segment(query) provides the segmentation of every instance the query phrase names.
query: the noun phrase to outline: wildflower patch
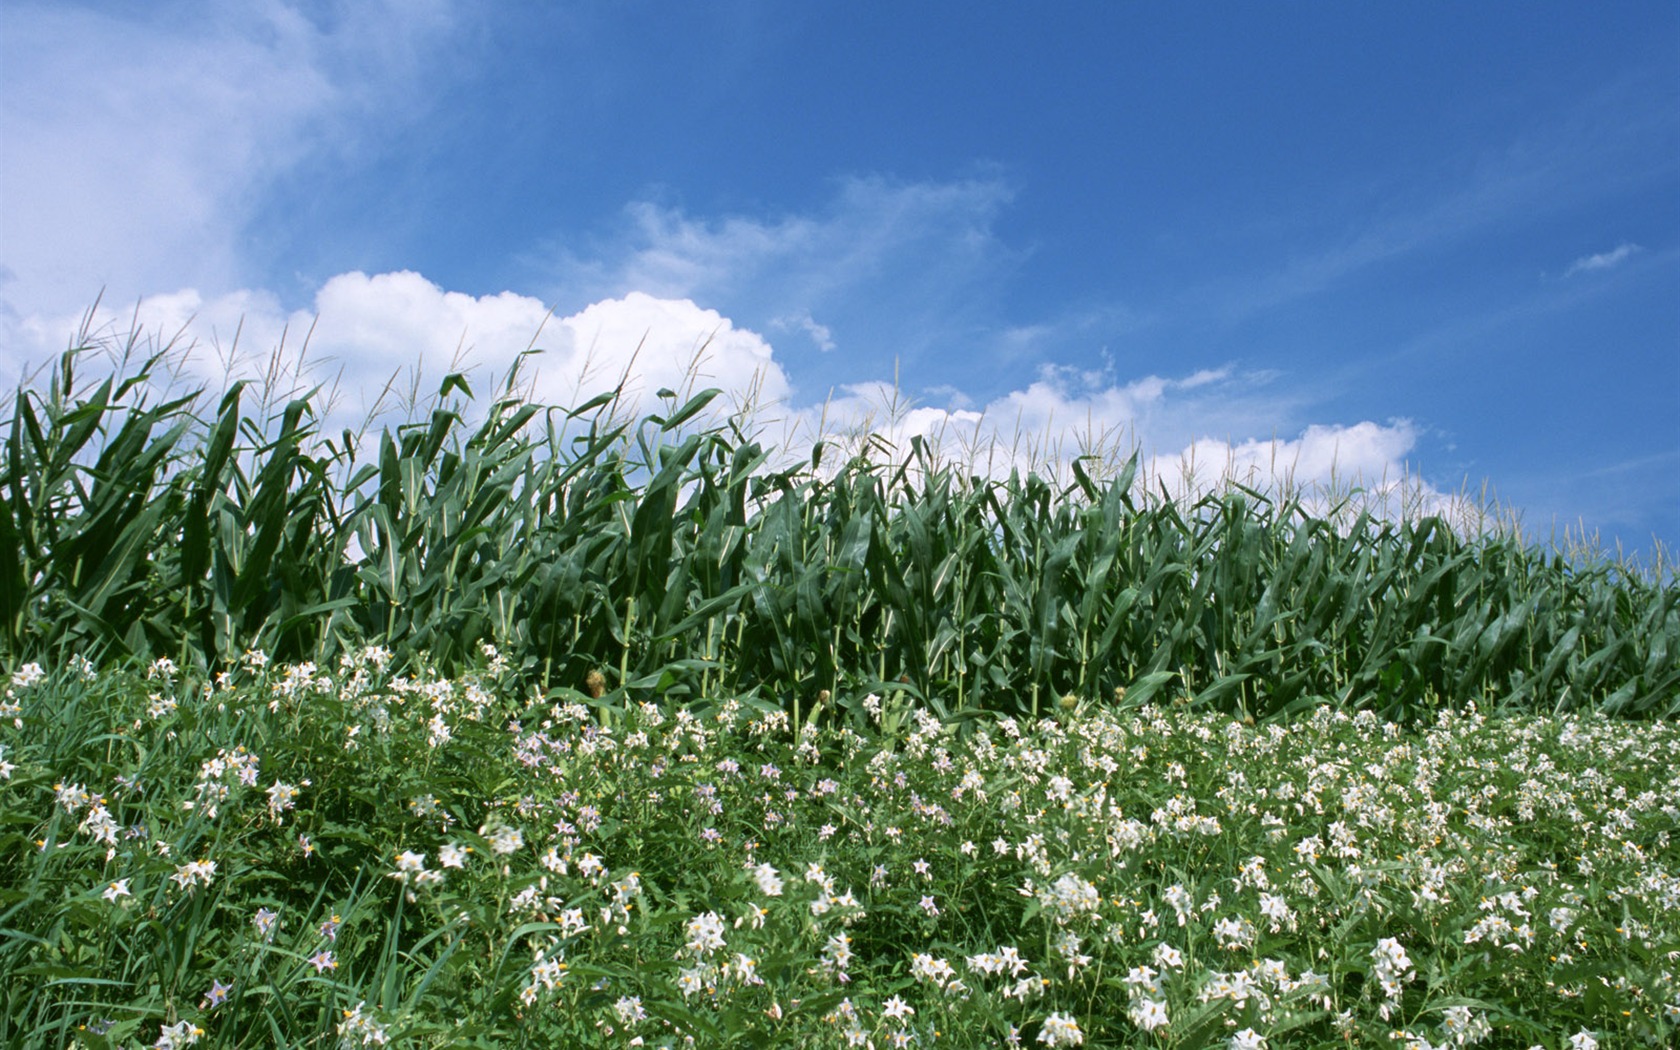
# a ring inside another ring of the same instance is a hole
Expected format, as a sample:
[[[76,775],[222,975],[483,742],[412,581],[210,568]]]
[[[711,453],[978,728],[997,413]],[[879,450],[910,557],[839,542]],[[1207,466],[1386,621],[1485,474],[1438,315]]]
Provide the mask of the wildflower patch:
[[[1252,724],[1186,709],[1064,710],[1035,723],[995,717],[952,726],[895,698],[867,698],[795,727],[785,713],[738,700],[608,710],[518,695],[490,661],[463,679],[392,675],[372,650],[330,671],[250,660],[236,673],[202,684],[165,665],[137,675],[29,668],[15,672],[0,735],[0,1042],[64,1046],[470,1045],[907,1047],[912,1046],[1525,1047],[1668,1046],[1680,1031],[1680,811],[1667,785],[1680,762],[1680,728],[1591,717],[1482,716],[1471,707],[1410,728],[1325,708],[1293,724]]]

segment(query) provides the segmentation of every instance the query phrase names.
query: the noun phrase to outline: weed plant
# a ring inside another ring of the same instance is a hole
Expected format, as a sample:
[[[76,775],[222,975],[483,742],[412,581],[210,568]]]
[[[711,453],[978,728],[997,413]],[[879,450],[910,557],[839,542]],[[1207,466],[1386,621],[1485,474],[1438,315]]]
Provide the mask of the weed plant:
[[[775,703],[707,697],[685,706],[532,691],[500,653],[489,647],[455,677],[395,668],[383,649],[349,652],[335,668],[272,664],[255,652],[210,680],[163,661],[103,671],[82,660],[13,670],[0,717],[0,1045],[12,1047],[549,1047],[1518,1047],[1672,1046],[1680,1028],[1680,856],[1672,772],[1680,763],[1680,728],[1579,713],[1485,717],[1471,704],[1401,726],[1367,710],[1322,705],[1291,723],[1253,724],[1206,706],[1055,703],[1036,721],[992,713],[945,722],[902,691],[818,702],[798,725]]]

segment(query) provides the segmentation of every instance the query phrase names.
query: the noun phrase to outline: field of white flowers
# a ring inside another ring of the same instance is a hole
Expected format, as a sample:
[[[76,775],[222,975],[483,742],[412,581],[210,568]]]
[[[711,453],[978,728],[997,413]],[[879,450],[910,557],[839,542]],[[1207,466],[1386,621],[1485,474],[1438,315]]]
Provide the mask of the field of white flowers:
[[[842,1047],[1547,1047],[1671,1046],[1680,1028],[1680,856],[1675,844],[1680,731],[1675,724],[1448,712],[1413,728],[1326,708],[1293,724],[1249,724],[1179,703],[1136,709],[1067,701],[1036,724],[990,715],[948,725],[896,697],[867,697],[857,722],[826,701],[796,728],[783,710],[730,700],[669,708],[526,700],[510,687],[494,649],[456,680],[389,675],[376,648],[331,669],[274,666],[252,653],[238,673],[196,683],[165,661],[128,673],[26,665],[10,675],[0,727],[0,1046],[339,1046]]]

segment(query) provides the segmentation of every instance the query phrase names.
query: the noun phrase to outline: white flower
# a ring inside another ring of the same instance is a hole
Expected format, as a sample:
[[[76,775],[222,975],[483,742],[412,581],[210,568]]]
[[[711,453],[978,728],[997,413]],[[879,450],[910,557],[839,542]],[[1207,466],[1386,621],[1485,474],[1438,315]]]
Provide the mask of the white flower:
[[[176,873],[169,877],[184,888],[189,888],[195,884],[210,885],[215,874],[216,862],[205,859],[178,866]]]
[[[277,780],[265,791],[269,798],[268,809],[270,816],[278,821],[282,813],[293,808],[300,792],[298,787]]]
[[[428,742],[431,747],[436,748],[452,740],[452,734],[449,726],[441,714],[434,714],[428,725]]]
[[[90,804],[93,800],[92,795],[80,784],[65,785],[60,783],[54,785],[54,789],[58,803],[68,812],[75,813],[81,808]]]
[[[645,1019],[647,1015],[641,1000],[638,996],[626,996],[620,998],[614,1005],[614,1010],[622,1024],[633,1025]]]
[[[11,676],[11,684],[17,688],[27,688],[39,682],[46,676],[40,664],[31,662],[26,664]]]
[[[1071,1046],[1084,1044],[1084,1036],[1076,1021],[1071,1015],[1063,1013],[1051,1013],[1042,1022],[1037,1041],[1051,1047]]]
[[[1253,925],[1245,918],[1240,917],[1234,918],[1224,917],[1216,920],[1213,929],[1213,934],[1222,947],[1231,948],[1245,947],[1253,943],[1255,932]]]
[[[1284,898],[1270,893],[1262,892],[1259,897],[1261,914],[1272,922],[1272,929],[1275,933],[1283,926],[1293,926],[1296,918],[1295,913]]]
[[[111,817],[106,807],[97,800],[91,807],[87,816],[80,826],[80,830],[90,835],[97,841],[102,841],[113,847],[117,844],[117,834],[120,829],[116,822]]]
[[[1251,1028],[1245,1028],[1232,1036],[1228,1044],[1230,1050],[1263,1050],[1267,1045],[1265,1038],[1257,1033]]]
[[[847,970],[853,957],[853,953],[850,947],[850,939],[845,933],[830,935],[823,952],[823,968],[833,972],[838,980],[845,982],[849,980]]]
[[[1160,983],[1157,979],[1158,971],[1146,965],[1141,965],[1132,968],[1122,980],[1126,984],[1134,986],[1135,993],[1159,994],[1161,987]]]
[[[738,980],[744,985],[761,985],[765,982],[756,972],[757,961],[743,953],[735,953],[734,971]]]
[[[686,947],[696,955],[704,956],[724,947],[724,922],[714,911],[709,911],[691,919],[686,925],[686,931],[689,938]]]
[[[1397,984],[1414,975],[1413,965],[1403,947],[1393,938],[1382,938],[1371,952],[1375,974],[1380,981],[1387,983],[1391,982]]]
[[[1133,1021],[1144,1031],[1151,1031],[1170,1022],[1164,1002],[1147,998],[1140,998],[1132,1006],[1129,1013]]]
[[[413,881],[417,882],[422,881],[427,872],[425,864],[425,854],[405,850],[396,856],[397,870],[390,873],[390,877],[397,879],[405,884]]]
[[[780,896],[783,891],[783,881],[776,870],[772,865],[767,863],[759,865],[753,869],[753,876],[761,892],[771,896]]]
[[[680,973],[677,981],[678,989],[683,995],[685,999],[698,992],[704,985],[704,974],[700,968],[685,968]]]
[[[365,1002],[358,1002],[355,1008],[343,1011],[344,1020],[337,1026],[337,1033],[341,1036],[340,1047],[345,1048],[360,1046],[387,1045],[391,1041],[386,1028],[370,1015],[364,1012]]]
[[[1570,1037],[1569,1042],[1571,1050],[1597,1050],[1599,1043],[1590,1031],[1583,1029]]]
[[[204,1030],[193,1025],[188,1021],[181,1021],[175,1024],[162,1027],[160,1037],[153,1045],[156,1050],[173,1050],[195,1044],[204,1033]]]
[[[259,909],[252,919],[252,923],[260,935],[266,939],[270,936],[275,928],[278,918],[278,913],[265,907]]]
[[[487,832],[481,828],[481,834],[486,834],[493,852],[499,855],[506,855],[514,853],[522,847],[524,842],[522,833],[519,829],[505,825],[498,825]]]
[[[1175,884],[1167,889],[1164,894],[1165,899],[1175,910],[1179,926],[1184,926],[1194,907],[1194,899],[1181,884]]]
[[[536,999],[539,989],[551,991],[558,987],[564,979],[567,967],[563,952],[556,950],[552,956],[545,949],[538,949],[535,954],[530,981],[521,994],[528,1004]]]
[[[1491,1026],[1485,1017],[1473,1013],[1469,1006],[1455,1006],[1444,1009],[1443,1027],[1452,1034],[1452,1041],[1461,1045],[1477,1044],[1491,1035]]]
[[[1059,877],[1051,886],[1038,892],[1037,897],[1046,909],[1057,912],[1064,919],[1071,918],[1082,913],[1095,911],[1100,903],[1100,895],[1095,886],[1072,872],[1068,872]]]
[[[956,979],[956,973],[947,961],[924,953],[912,953],[912,976],[919,981],[931,983],[944,989],[948,983]]]

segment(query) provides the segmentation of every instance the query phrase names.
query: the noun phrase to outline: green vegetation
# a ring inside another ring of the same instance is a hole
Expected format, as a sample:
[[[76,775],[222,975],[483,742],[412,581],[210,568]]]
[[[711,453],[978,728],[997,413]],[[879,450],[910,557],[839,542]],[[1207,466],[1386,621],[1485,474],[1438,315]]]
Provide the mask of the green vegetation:
[[[1207,706],[1264,720],[1334,702],[1402,720],[1471,699],[1531,710],[1667,716],[1680,708],[1680,591],[1669,568],[1641,573],[1592,552],[1547,553],[1497,529],[1464,537],[1439,516],[1378,517],[1348,496],[1316,514],[1304,499],[1231,486],[1189,505],[1146,492],[1132,462],[1073,461],[1065,486],[1036,473],[996,479],[944,462],[921,440],[900,451],[867,443],[849,458],[822,443],[794,462],[754,440],[741,419],[707,422],[714,392],[665,397],[666,410],[634,422],[615,417],[612,393],[564,411],[524,402],[509,384],[469,425],[466,381],[451,374],[422,420],[363,434],[317,434],[318,405],[307,397],[269,406],[273,393],[235,384],[207,414],[203,397],[155,393],[165,357],[79,385],[77,351],[61,359],[44,391],[18,391],[0,465],[0,660],[167,658],[214,673],[249,648],[325,665],[366,644],[388,647],[401,668],[424,660],[447,675],[467,665],[481,642],[497,645],[525,684],[579,688],[594,670],[617,700],[761,696],[799,716],[824,689],[843,700],[901,685],[940,716],[993,712],[1037,714],[1062,694],[1104,699],[1123,686],[1134,703],[1184,694]]]
[[[498,653],[456,679],[388,675],[384,652],[368,651],[332,673],[255,658],[214,684],[184,679],[163,663],[143,675],[21,669],[7,694],[0,769],[0,1046],[504,1046],[653,1047],[1138,1046],[1183,1047],[1670,1046],[1680,1030],[1680,863],[1671,772],[1680,761],[1678,728],[1602,717],[1450,714],[1408,728],[1324,705],[1293,725],[1252,726],[1186,705],[1119,712],[1070,706],[1034,724],[987,717],[958,728],[893,695],[863,699],[857,719],[818,716],[796,732],[781,709],[731,700],[675,710],[632,704],[608,727],[580,702],[552,703],[510,692]]]
[[[565,411],[527,403],[508,386],[473,423],[465,380],[450,375],[421,423],[326,438],[317,402],[236,385],[214,401],[159,392],[164,356],[83,384],[76,351],[14,402],[0,478],[0,1047],[961,1047],[1380,1048],[1672,1046],[1680,1029],[1680,810],[1669,787],[1680,759],[1680,601],[1671,568],[1639,571],[1591,551],[1543,552],[1498,529],[1466,534],[1444,520],[1231,486],[1190,504],[1147,492],[1134,461],[1075,460],[1062,483],[1035,472],[1000,478],[941,461],[931,445],[819,445],[793,463],[712,409],[714,392],[665,396],[656,416],[624,421],[610,395]]]

